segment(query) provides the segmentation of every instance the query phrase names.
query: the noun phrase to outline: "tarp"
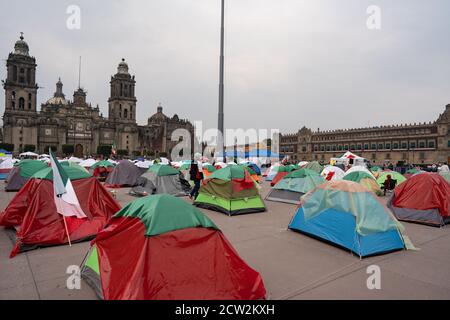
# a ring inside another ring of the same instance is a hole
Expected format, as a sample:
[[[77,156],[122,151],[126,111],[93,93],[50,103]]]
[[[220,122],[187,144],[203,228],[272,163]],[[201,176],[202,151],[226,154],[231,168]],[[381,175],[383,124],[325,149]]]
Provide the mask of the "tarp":
[[[185,299],[200,300],[235,299],[265,299],[265,289],[261,276],[244,262],[214,223],[197,209],[182,200],[166,195],[157,195],[142,198],[131,203],[114,216],[107,227],[97,235],[85,264],[82,269],[82,276],[97,292],[105,300],[181,300]]]
[[[306,219],[311,218],[327,209],[331,208],[352,214],[356,219],[356,232],[364,236],[376,232],[380,232],[402,228],[401,224],[396,220],[385,205],[379,200],[365,187],[358,183],[344,180],[338,181],[329,181],[320,185],[302,198],[301,203]]]
[[[17,228],[17,241],[11,253],[11,258],[19,252],[37,247],[64,244],[68,243],[67,237],[64,225],[63,216],[57,213],[53,195],[53,181],[45,179],[36,179],[32,178],[27,183],[15,196],[4,211],[0,215],[0,226]],[[121,208],[109,193],[94,177],[71,181],[80,203],[81,207],[87,218],[81,219],[74,217],[65,217],[67,224],[71,241],[75,242],[89,239],[102,229],[112,215]]]
[[[138,180],[141,175],[140,169],[136,167],[133,163],[127,160],[121,160],[113,170],[108,176],[105,181],[105,185],[109,187],[117,187],[132,186],[136,186]]]

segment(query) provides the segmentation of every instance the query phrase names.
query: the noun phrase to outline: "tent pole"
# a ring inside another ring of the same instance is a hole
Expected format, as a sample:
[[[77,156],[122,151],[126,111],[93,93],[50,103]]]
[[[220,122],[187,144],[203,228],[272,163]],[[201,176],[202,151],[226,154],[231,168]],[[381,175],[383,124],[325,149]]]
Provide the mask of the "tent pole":
[[[66,215],[62,214],[64,223],[65,229],[67,236],[70,248],[71,246],[71,241],[70,236],[68,231],[68,227],[66,221],[65,216]],[[58,197],[60,202],[61,205],[61,197]],[[61,207],[62,209],[62,204]]]

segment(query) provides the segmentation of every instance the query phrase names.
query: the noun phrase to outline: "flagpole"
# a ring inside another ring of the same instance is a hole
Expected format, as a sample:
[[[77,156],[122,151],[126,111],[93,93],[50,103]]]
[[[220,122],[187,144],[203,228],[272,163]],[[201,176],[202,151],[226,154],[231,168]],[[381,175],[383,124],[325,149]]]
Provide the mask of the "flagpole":
[[[70,248],[71,246],[71,241],[69,233],[68,228],[65,217],[64,213],[62,214],[65,228],[69,244]],[[63,205],[61,203],[61,197],[58,197],[60,204],[61,209],[63,212]]]

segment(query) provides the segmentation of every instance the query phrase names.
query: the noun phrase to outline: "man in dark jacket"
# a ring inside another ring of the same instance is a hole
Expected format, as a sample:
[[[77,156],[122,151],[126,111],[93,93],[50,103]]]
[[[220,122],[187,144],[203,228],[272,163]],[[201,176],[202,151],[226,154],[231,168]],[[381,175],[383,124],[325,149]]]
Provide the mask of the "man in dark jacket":
[[[201,180],[203,180],[203,174],[200,169],[198,164],[197,161],[192,161],[190,167],[190,172],[189,170],[190,176],[190,180],[194,182],[194,186],[190,193],[190,198],[195,200],[197,198],[198,194],[200,188]]]

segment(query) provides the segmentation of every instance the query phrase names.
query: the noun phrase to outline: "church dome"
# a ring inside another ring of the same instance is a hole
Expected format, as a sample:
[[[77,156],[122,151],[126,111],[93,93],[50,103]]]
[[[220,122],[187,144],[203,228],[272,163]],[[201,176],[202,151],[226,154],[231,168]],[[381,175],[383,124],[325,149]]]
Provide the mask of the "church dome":
[[[119,63],[118,68],[118,73],[121,74],[128,74],[129,72],[128,73],[129,68],[127,62],[126,64],[125,59],[122,58],[122,61]]]
[[[60,78],[59,78],[57,83],[56,84],[56,91],[54,94],[54,96],[47,101],[47,104],[54,105],[68,105],[68,103],[62,90],[63,86],[63,83],[62,83]]]
[[[46,104],[55,105],[68,105],[68,104],[67,100],[63,97],[53,97],[48,100],[47,100]]]
[[[148,119],[148,122],[151,123],[159,123],[164,121],[168,118],[166,117],[168,116],[164,115],[162,106],[160,104],[157,109],[157,112]]]
[[[29,56],[29,49],[28,45],[24,40],[23,34],[21,33],[20,39],[17,41],[16,42],[14,47],[15,51],[14,53],[17,54],[22,55]]]

